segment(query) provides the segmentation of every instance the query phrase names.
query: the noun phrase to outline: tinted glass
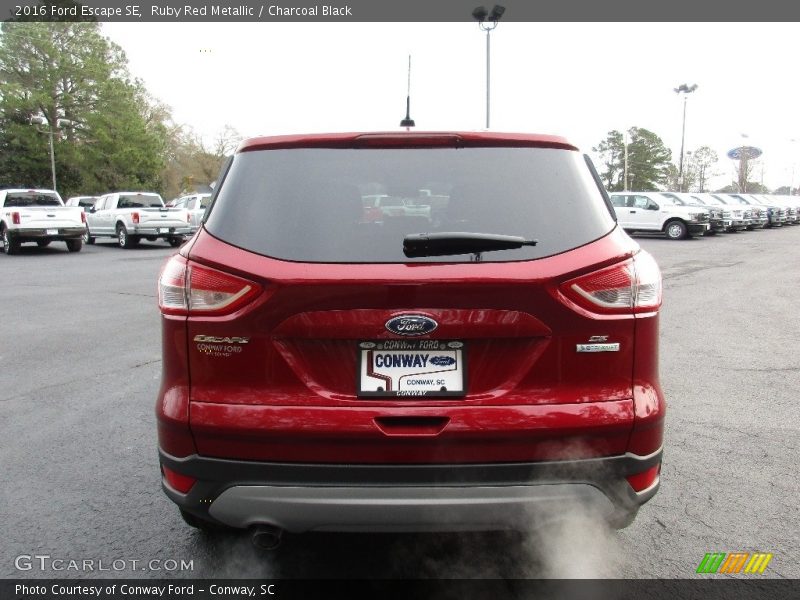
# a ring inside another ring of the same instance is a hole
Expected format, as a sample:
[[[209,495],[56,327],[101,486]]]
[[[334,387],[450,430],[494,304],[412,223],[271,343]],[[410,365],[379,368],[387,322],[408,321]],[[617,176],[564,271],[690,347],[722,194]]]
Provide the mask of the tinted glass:
[[[159,195],[143,194],[121,194],[116,208],[133,208],[156,207],[163,207],[163,202]]]
[[[78,206],[85,207],[93,207],[97,201],[99,199],[94,197],[90,197],[88,198],[83,198],[78,200]]]
[[[285,260],[315,262],[465,262],[472,259],[467,255],[407,259],[402,251],[403,239],[407,234],[434,232],[471,232],[520,236],[538,240],[538,246],[482,254],[483,261],[527,260],[560,253],[602,237],[616,225],[582,155],[575,151],[535,148],[441,148],[437,149],[294,149],[245,152],[236,156],[206,223],[209,231],[218,238],[249,251]]]
[[[206,196],[202,196],[200,199],[200,205],[199,207],[203,209],[207,208],[211,201],[211,197],[212,196],[208,195]]]
[[[4,207],[28,207],[43,206],[47,207],[62,206],[62,203],[58,196],[52,193],[38,192],[16,192],[12,193],[8,193],[4,203]]]

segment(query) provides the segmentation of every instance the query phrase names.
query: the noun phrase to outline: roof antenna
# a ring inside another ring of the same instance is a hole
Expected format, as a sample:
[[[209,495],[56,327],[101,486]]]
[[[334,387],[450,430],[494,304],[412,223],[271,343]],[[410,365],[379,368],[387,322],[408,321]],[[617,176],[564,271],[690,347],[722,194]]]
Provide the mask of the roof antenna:
[[[407,109],[405,118],[400,122],[400,127],[404,127],[408,128],[416,126],[414,120],[410,118],[410,88],[411,66],[411,56],[409,53],[408,62],[408,72],[407,95]]]

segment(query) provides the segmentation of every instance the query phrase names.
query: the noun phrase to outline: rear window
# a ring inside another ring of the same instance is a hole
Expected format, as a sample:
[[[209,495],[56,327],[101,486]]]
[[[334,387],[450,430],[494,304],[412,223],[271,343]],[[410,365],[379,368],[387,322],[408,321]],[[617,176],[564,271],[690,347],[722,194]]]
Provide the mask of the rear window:
[[[43,206],[47,207],[62,206],[60,198],[55,193],[37,192],[15,192],[13,193],[8,193],[4,203],[4,207],[30,207]]]
[[[97,203],[98,197],[88,197],[79,199],[77,205],[81,207],[93,207]]]
[[[237,247],[263,255],[290,261],[349,263],[470,262],[472,255],[408,258],[403,254],[403,238],[409,234],[440,232],[468,232],[519,236],[539,240],[535,247],[482,253],[482,261],[528,260],[557,254],[594,241],[611,231],[616,224],[582,155],[575,151],[538,148],[336,149],[313,148],[251,151],[236,155],[206,223],[208,232]]]
[[[135,208],[158,207],[163,207],[163,202],[160,196],[149,194],[121,194],[116,208]]]

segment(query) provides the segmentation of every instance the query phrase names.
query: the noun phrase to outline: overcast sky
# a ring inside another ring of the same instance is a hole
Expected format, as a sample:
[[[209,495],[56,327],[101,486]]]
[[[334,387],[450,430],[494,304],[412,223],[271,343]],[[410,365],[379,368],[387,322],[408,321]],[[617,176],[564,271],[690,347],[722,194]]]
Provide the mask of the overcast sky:
[[[709,144],[719,155],[717,187],[733,180],[734,166],[724,153],[745,141],[762,149],[763,181],[769,188],[788,184],[794,170],[795,186],[800,182],[800,78],[796,77],[800,27],[797,23],[500,23],[492,35],[491,128],[495,130],[552,133],[563,135],[588,152],[611,130],[639,126],[656,132],[673,151],[676,164],[679,153],[683,99],[672,90],[683,82],[700,86],[687,100],[686,150]],[[405,114],[407,55],[412,54],[411,113],[419,129],[483,129],[485,122],[485,35],[474,22],[455,23],[104,23],[103,32],[126,51],[133,74],[143,79],[152,94],[172,108],[175,121],[191,126],[209,141],[228,123],[245,135],[394,129]]]

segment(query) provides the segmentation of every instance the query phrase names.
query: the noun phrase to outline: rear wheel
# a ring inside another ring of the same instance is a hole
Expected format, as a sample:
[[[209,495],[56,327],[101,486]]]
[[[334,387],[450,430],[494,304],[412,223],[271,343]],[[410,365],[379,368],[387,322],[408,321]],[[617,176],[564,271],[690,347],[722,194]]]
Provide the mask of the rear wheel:
[[[127,229],[122,223],[118,224],[116,229],[118,244],[120,248],[127,249],[131,248],[137,245],[139,240],[134,236],[129,235]]]
[[[688,234],[688,229],[685,223],[679,220],[675,220],[667,223],[665,230],[665,234],[668,239],[677,240],[684,239]]]
[[[82,239],[83,243],[87,244],[92,245],[95,243],[95,238],[90,235],[89,232],[88,228],[87,228],[82,236]]]
[[[78,252],[82,249],[83,241],[82,239],[76,239],[72,240],[66,240],[66,245],[69,252]]]
[[[184,241],[182,238],[176,237],[172,237],[168,239],[168,241],[171,247],[178,247],[182,245]]]
[[[3,252],[8,255],[18,254],[20,246],[20,242],[12,238],[6,228],[3,228],[0,237],[3,243]]]
[[[51,242],[51,240],[39,240],[36,242],[38,247],[42,248],[43,247],[47,247]]]

